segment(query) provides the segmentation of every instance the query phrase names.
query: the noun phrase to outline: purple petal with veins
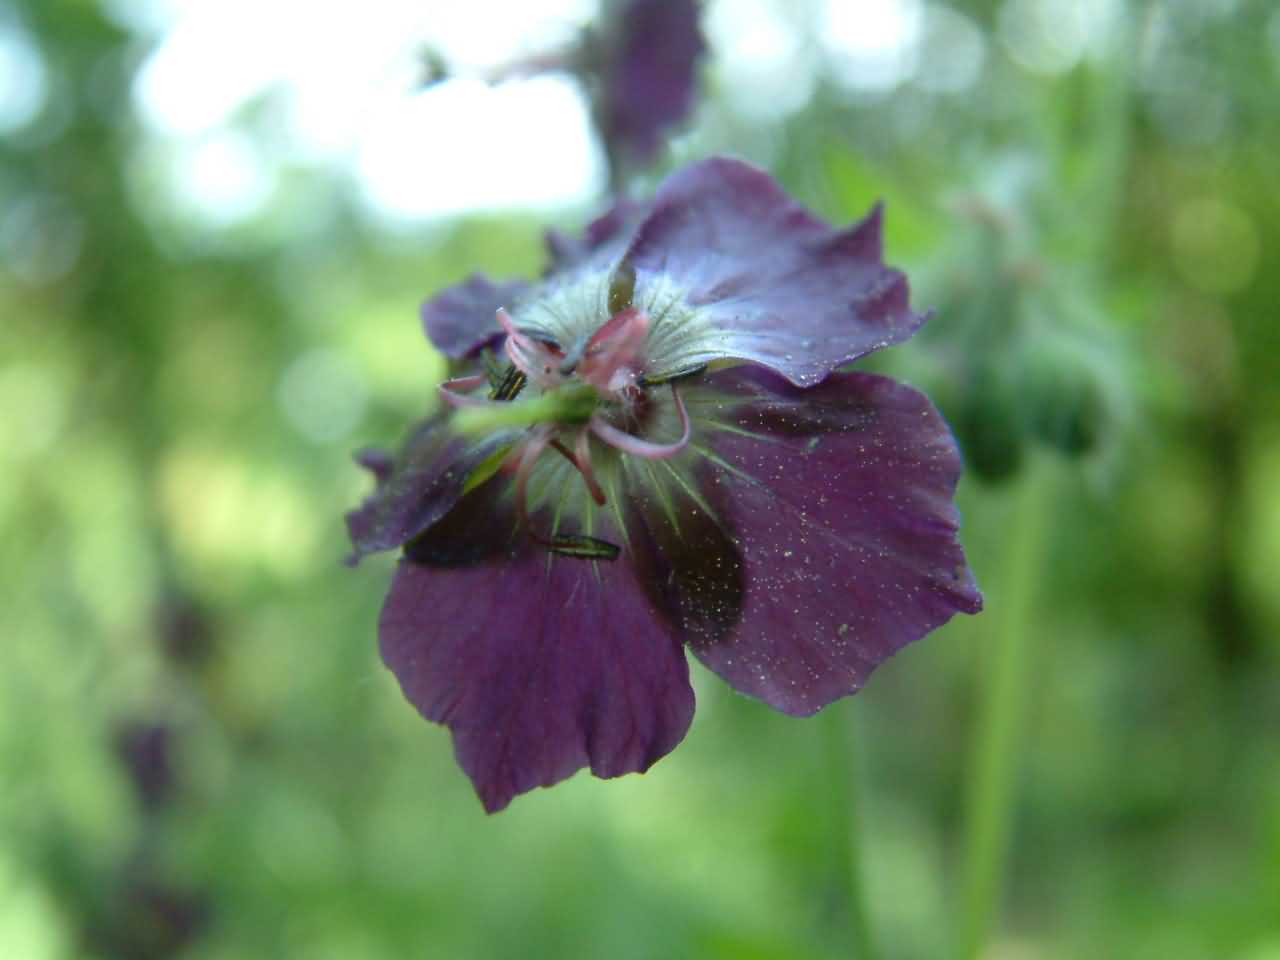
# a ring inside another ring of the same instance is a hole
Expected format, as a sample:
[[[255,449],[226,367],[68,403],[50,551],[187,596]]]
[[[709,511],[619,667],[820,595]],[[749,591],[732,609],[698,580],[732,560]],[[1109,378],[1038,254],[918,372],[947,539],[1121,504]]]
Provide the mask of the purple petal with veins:
[[[584,766],[602,778],[643,771],[681,742],[691,721],[695,703],[681,643],[660,621],[626,565],[555,556],[539,548],[516,527],[510,494],[500,477],[471,492],[450,514],[411,544],[397,571],[380,620],[381,654],[408,698],[426,718],[451,728],[457,757],[489,813],[504,808],[516,794],[561,781]],[[604,517],[592,535],[617,538]]]
[[[881,258],[881,211],[878,207],[862,222],[841,230],[833,229],[786,195],[767,173],[736,160],[715,157],[677,172],[662,184],[648,216],[638,229],[624,257],[648,283],[665,283],[692,313],[692,319],[664,327],[655,319],[650,351],[662,357],[662,367],[680,369],[723,358],[749,359],[774,369],[798,385],[812,386],[841,364],[911,336],[925,318],[909,308],[907,283],[902,274],[885,266]]]
[[[427,337],[435,347],[447,356],[457,358],[470,355],[497,341],[502,332],[494,318],[499,307],[512,307],[530,288],[530,284],[522,279],[496,283],[479,274],[474,274],[465,281],[449,288],[424,303],[421,309],[421,317]]]
[[[977,613],[983,603],[956,537],[959,517],[952,501],[961,466],[956,444],[944,421],[922,393],[888,379],[866,374],[837,374],[804,391],[765,371],[744,366],[710,375],[707,392],[689,396],[703,461],[695,470],[703,505],[684,504],[679,523],[708,525],[707,513],[741,555],[743,585],[737,622],[718,631],[690,630],[690,650],[737,689],[790,714],[807,715],[861,687],[872,670],[900,648],[944,623],[958,612]]]
[[[646,205],[626,199],[618,199],[608,211],[588,224],[581,238],[555,230],[546,230],[545,241],[550,259],[548,274],[563,272],[578,266],[606,248],[613,246],[619,246],[617,253],[621,253],[620,243],[626,240],[635,226],[643,217],[646,211]]]
[[[346,514],[346,522],[354,550],[348,561],[353,564],[367,554],[399,547],[445,515],[461,497],[473,470],[513,441],[510,431],[481,438],[471,438],[452,433],[447,426],[447,415],[439,414],[416,427],[398,456],[389,464],[380,452],[367,451],[357,456],[358,461],[373,472],[377,481],[376,489],[359,508]]]

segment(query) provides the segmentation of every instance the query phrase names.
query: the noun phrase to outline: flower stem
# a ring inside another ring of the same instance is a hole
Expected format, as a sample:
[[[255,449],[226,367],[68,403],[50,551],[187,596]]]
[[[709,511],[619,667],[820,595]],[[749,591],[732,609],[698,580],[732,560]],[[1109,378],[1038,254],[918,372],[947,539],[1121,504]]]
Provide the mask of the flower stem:
[[[547,423],[585,423],[598,404],[598,394],[593,388],[583,385],[568,385],[532,399],[507,402],[483,402],[477,405],[461,405],[453,416],[453,425],[459,432],[480,435],[507,428],[521,428]]]
[[[964,903],[959,925],[958,960],[973,960],[981,954],[1002,894],[1004,868],[1029,682],[1028,677],[1032,642],[1037,629],[1031,624],[1033,603],[1046,545],[1051,509],[1048,464],[1034,463],[1025,471],[1011,523],[1003,581],[990,606],[995,619],[993,644],[982,671],[985,683],[970,767],[972,774],[968,799],[962,886]]]
[[[828,708],[826,729],[831,776],[833,780],[833,807],[832,828],[836,865],[843,887],[851,956],[857,960],[873,960],[875,952],[862,872],[861,807],[859,800],[859,768],[858,731],[848,704],[840,709]]]

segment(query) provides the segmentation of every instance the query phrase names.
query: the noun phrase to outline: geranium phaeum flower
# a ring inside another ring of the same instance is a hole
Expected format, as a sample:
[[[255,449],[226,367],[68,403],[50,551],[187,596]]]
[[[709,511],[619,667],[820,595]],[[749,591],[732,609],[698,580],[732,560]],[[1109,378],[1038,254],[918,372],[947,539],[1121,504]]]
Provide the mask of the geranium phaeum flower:
[[[926,396],[881,376],[835,371],[858,356],[910,337],[924,319],[909,308],[906,279],[881,261],[880,211],[844,231],[832,229],[785,195],[768,174],[723,157],[696,164],[668,178],[649,207],[620,207],[591,226],[581,241],[553,238],[553,268],[543,282],[495,284],[476,276],[423,307],[427,335],[444,353],[488,368],[443,384],[444,411],[417,427],[398,456],[365,454],[378,488],[348,520],[356,554],[405,547],[379,623],[383,657],[412,703],[429,719],[451,727],[457,756],[489,811],[500,810],[518,793],[558,782],[586,765],[601,778],[645,770],[683,739],[695,709],[684,647],[741,692],[792,715],[808,715],[859,689],[879,662],[960,612],[977,612],[982,602],[958,542],[953,494],[961,464],[952,435]]]

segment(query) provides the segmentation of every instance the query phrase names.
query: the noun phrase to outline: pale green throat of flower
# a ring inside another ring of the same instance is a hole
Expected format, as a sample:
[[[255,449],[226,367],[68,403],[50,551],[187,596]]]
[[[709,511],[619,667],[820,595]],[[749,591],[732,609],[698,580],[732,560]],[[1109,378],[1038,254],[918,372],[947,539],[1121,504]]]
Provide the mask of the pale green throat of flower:
[[[637,272],[625,262],[602,280],[583,275],[576,284],[558,286],[544,303],[523,307],[521,317],[537,313],[555,322],[520,326],[504,307],[496,315],[506,335],[504,347],[509,364],[505,371],[490,363],[487,373],[455,378],[440,386],[441,397],[455,409],[452,428],[467,434],[486,435],[503,430],[525,430],[518,440],[475,470],[466,488],[470,490],[501,470],[512,471],[518,520],[536,542],[561,555],[610,560],[617,557],[619,547],[587,535],[538,534],[529,523],[528,484],[536,463],[548,449],[564,457],[580,473],[594,502],[602,506],[607,502],[592,461],[592,437],[614,451],[650,460],[664,460],[677,456],[689,446],[691,423],[676,380],[705,367],[705,363],[682,369],[653,363],[655,355],[670,360],[685,351],[695,312],[670,290],[648,283],[648,296],[637,297]],[[672,442],[654,442],[628,430],[643,418],[653,389],[669,389],[681,432]]]

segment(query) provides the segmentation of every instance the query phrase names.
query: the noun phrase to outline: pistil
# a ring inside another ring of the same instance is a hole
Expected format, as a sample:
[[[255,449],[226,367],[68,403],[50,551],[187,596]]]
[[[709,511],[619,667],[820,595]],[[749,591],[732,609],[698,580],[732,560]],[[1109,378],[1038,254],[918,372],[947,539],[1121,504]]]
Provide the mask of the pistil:
[[[456,428],[467,433],[485,433],[499,428],[528,427],[527,435],[508,454],[505,470],[513,471],[517,521],[534,541],[557,553],[573,556],[613,559],[618,547],[589,537],[539,534],[531,525],[529,506],[529,481],[540,458],[550,446],[576,467],[596,505],[606,505],[606,495],[595,474],[591,453],[592,436],[620,452],[652,460],[674,458],[688,447],[691,434],[690,417],[674,381],[669,384],[682,435],[671,443],[654,443],[611,424],[609,417],[635,410],[647,388],[643,385],[643,353],[650,329],[649,315],[630,304],[635,274],[620,269],[610,292],[611,317],[590,336],[571,345],[567,352],[522,333],[504,307],[497,310],[497,319],[506,334],[505,351],[512,365],[506,378],[533,384],[539,395],[529,399],[515,400],[518,390],[507,391],[495,386],[488,397],[472,392],[487,384],[493,387],[493,374],[458,377],[445,382],[439,389],[443,400],[458,411],[453,418]],[[561,438],[570,431],[574,432],[572,450]]]

